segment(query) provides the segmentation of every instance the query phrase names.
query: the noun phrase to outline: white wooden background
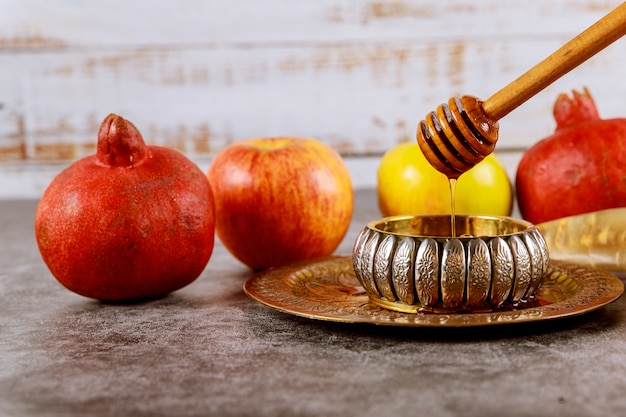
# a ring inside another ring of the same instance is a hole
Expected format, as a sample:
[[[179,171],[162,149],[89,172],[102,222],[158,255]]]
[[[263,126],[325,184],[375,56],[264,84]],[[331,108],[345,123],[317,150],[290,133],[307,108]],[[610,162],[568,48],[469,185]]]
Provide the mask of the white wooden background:
[[[136,123],[148,143],[170,146],[183,151],[205,171],[214,153],[231,142],[255,136],[290,135],[316,137],[336,148],[346,158],[356,187],[375,187],[375,173],[381,153],[401,142],[414,140],[415,126],[425,114],[453,95],[472,94],[485,99],[618,5],[618,1],[586,0],[261,0],[0,0],[0,198],[38,198],[57,172],[77,158],[94,152],[97,128],[107,113],[115,112]],[[626,117],[626,40],[619,41],[557,82],[502,120],[497,152],[513,177],[521,151],[553,130],[552,106],[558,92],[589,87],[604,117]]]

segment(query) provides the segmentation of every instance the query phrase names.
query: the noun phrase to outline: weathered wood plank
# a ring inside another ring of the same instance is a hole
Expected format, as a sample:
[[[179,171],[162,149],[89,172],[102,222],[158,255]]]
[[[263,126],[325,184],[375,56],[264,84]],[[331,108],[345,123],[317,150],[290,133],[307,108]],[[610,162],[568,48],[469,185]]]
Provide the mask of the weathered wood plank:
[[[573,35],[596,20],[621,2],[601,0],[506,0],[441,0],[317,0],[313,1],[273,0],[208,0],[183,0],[174,2],[166,0],[92,0],[84,2],[69,0],[0,0],[0,48],[95,46],[100,45],[158,45],[215,43],[220,44],[244,43],[248,44],[320,42],[346,42],[378,40],[489,38],[507,36],[543,37],[547,35]]]
[[[206,1],[202,0],[146,1],[0,0],[0,196],[38,195],[53,173],[75,159],[93,152],[98,124],[110,111],[129,118],[141,129],[148,142],[177,148],[203,164],[227,143],[249,137],[287,134],[316,137],[330,144],[350,160],[359,186],[372,183],[375,161],[383,152],[399,142],[413,140],[418,120],[452,95],[471,94],[487,98],[621,2],[592,0],[521,1],[423,0],[268,0]],[[501,138],[497,150],[506,157],[509,173],[514,171],[520,151],[553,130],[552,105],[559,92],[589,86],[604,117],[626,117],[622,101],[626,94],[622,68],[626,65],[626,41],[620,41],[560,80],[501,121]]]
[[[417,122],[438,104],[453,95],[472,94],[486,98],[560,45],[559,41],[513,41],[487,43],[468,41],[464,43],[387,43],[300,48],[278,47],[260,49],[145,49],[94,51],[43,52],[0,55],[0,66],[8,76],[0,82],[2,129],[0,133],[0,160],[53,160],[78,157],[92,151],[99,122],[111,111],[135,121],[150,142],[173,147],[192,155],[209,154],[233,141],[255,136],[291,134],[318,137],[345,154],[364,154],[379,153],[400,142],[413,139]],[[626,91],[621,64],[625,45],[615,45],[568,75],[503,121],[503,147],[524,147],[552,128],[551,105],[558,91],[589,86],[596,97],[604,114],[619,113]],[[513,51],[526,51],[520,56]]]

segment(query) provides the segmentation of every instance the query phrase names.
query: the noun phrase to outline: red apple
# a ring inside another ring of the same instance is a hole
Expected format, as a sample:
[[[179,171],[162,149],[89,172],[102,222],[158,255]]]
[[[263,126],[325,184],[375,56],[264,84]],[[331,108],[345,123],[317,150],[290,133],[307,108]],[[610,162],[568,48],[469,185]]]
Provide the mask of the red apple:
[[[240,261],[255,270],[259,270],[332,254],[342,240],[349,226],[353,210],[353,193],[349,171],[339,154],[330,147],[318,140],[292,137],[276,137],[251,139],[229,145],[216,155],[208,170],[208,178],[214,193],[216,209],[216,233],[227,249]]]

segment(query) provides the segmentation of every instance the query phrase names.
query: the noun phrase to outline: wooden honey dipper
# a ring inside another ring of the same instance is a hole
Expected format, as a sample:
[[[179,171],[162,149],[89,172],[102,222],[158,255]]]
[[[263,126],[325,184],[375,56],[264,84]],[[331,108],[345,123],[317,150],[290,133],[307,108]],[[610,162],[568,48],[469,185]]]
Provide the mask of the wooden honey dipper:
[[[432,166],[450,178],[457,178],[494,151],[498,136],[498,121],[559,78],[591,57],[621,37],[626,33],[626,2],[622,4],[525,73],[484,101],[472,96],[453,97],[446,103],[439,105],[435,111],[430,113],[419,123],[417,131],[417,140],[423,153]]]

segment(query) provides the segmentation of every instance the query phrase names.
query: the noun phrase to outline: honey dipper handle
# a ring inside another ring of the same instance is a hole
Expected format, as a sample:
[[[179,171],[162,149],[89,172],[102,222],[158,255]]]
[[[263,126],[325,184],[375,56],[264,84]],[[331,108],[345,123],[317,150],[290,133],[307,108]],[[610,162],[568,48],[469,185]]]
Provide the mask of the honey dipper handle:
[[[496,121],[502,118],[562,76],[582,63],[621,37],[626,33],[626,2],[622,4],[525,73],[484,101],[483,110],[488,117]]]

